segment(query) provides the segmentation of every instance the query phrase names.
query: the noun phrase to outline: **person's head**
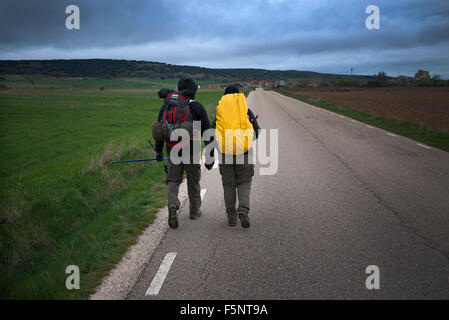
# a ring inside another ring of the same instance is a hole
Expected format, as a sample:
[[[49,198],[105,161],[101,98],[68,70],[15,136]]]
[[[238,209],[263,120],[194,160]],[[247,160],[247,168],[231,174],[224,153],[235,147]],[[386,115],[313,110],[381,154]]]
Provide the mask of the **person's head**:
[[[226,95],[227,94],[239,93],[239,89],[235,86],[231,85],[231,86],[226,87],[224,94]]]
[[[178,91],[183,92],[181,91],[185,91],[186,95],[191,97],[193,100],[198,87],[196,83],[195,83],[193,79],[189,78],[181,78],[178,83]]]

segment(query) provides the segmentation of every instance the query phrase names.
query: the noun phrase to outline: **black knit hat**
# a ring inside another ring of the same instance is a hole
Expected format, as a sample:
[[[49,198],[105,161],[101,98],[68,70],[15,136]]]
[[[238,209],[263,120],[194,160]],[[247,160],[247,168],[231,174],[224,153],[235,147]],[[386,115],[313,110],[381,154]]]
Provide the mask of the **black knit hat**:
[[[190,78],[181,78],[178,83],[178,90],[181,91],[187,89],[193,90],[195,92],[197,91],[198,87],[194,80]]]
[[[239,89],[235,86],[231,85],[231,86],[226,87],[224,94],[226,95],[227,94],[239,93]]]

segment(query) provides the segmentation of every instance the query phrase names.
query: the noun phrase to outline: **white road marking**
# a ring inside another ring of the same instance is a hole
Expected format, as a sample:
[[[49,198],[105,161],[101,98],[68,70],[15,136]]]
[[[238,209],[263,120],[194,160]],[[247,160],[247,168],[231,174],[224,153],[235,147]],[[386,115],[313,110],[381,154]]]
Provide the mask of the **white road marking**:
[[[351,122],[356,123],[356,121],[351,119]]]
[[[344,118],[346,118],[344,116],[340,115],[339,116],[339,117]]]
[[[217,153],[214,153],[215,161],[213,167],[213,169],[215,169],[219,167],[219,164],[218,157]]]
[[[201,189],[201,200],[203,200],[205,193],[206,195],[207,190],[208,189]]]
[[[427,149],[431,149],[431,147],[418,143],[416,144],[419,146]]]
[[[373,129],[373,127],[368,125],[365,126],[368,128]]]
[[[165,257],[162,263],[157,272],[145,294],[146,296],[157,295],[158,295],[159,292],[171,267],[172,264],[177,254],[176,252],[169,252]]]
[[[392,137],[396,137],[396,135],[392,134],[387,132],[386,134],[392,136]]]

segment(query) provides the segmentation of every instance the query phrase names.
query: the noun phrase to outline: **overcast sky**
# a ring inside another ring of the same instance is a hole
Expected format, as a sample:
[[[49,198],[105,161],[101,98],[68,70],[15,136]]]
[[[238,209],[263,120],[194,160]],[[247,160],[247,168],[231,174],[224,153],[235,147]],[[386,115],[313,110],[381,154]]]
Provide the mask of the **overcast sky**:
[[[384,70],[393,77],[400,74],[413,75],[419,67],[449,79],[449,0],[443,0],[220,0],[163,0],[157,1],[143,0],[0,0],[0,59],[109,58],[154,61],[176,64],[224,68],[249,67],[271,69],[289,69],[348,74],[353,66],[355,74],[371,74]],[[65,23],[67,16],[64,9],[72,3],[80,8],[80,30],[66,30]],[[380,30],[368,30],[365,26],[366,15],[365,10],[368,5],[377,5],[380,9]]]

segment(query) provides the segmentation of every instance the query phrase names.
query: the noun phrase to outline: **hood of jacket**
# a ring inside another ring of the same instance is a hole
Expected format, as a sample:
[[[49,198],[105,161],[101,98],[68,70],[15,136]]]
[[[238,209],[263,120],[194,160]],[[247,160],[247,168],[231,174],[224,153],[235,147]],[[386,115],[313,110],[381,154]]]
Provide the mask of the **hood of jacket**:
[[[196,92],[196,90],[189,89],[185,89],[181,91],[180,92],[181,95],[190,97],[193,101],[194,100]]]
[[[178,83],[178,91],[183,95],[191,97],[191,99],[194,99],[195,94],[198,88],[198,87],[194,80],[190,78],[181,78]]]

